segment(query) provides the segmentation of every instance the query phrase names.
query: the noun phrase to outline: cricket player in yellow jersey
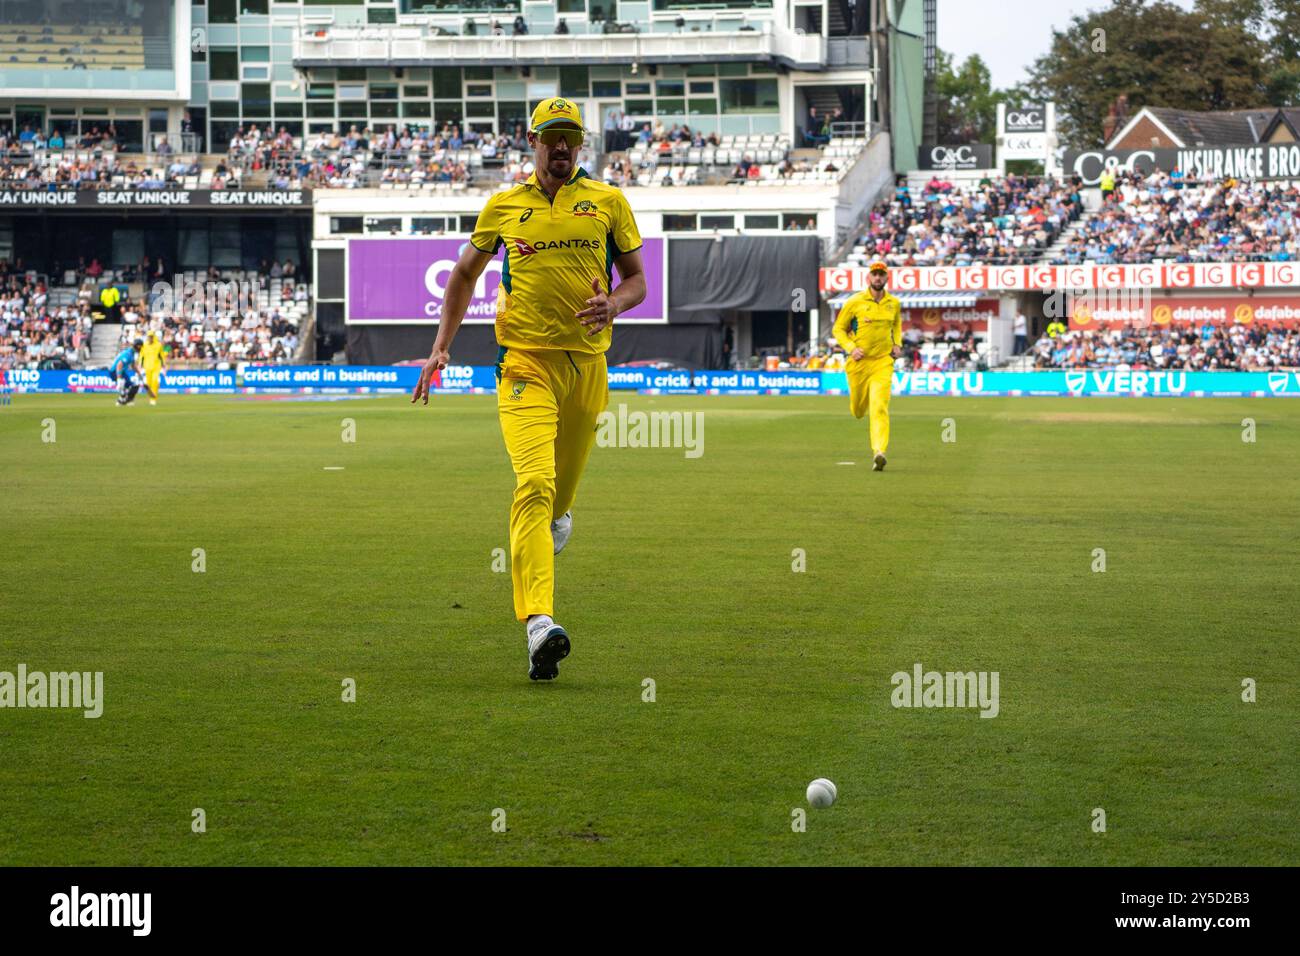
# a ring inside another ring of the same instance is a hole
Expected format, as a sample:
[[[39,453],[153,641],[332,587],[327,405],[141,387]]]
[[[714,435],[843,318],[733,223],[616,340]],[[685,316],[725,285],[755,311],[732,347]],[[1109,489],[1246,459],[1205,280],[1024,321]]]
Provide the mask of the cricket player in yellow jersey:
[[[140,354],[140,364],[144,374],[150,405],[156,405],[161,374],[165,367],[165,359],[163,343],[156,331],[149,331]]]
[[[644,300],[646,288],[640,252],[642,241],[627,200],[617,188],[592,180],[575,161],[585,135],[578,107],[571,99],[551,98],[534,109],[527,141],[533,147],[535,171],[526,182],[492,195],[482,210],[475,230],[448,280],[437,337],[411,399],[427,402],[430,378],[450,362],[449,349],[463,319],[475,282],[499,249],[505,250],[496,310],[498,418],[517,481],[509,521],[514,612],[526,625],[530,679],[547,681],[558,676],[558,662],[570,653],[570,635],[553,620],[554,558],[569,540],[576,491],[595,439],[597,420],[608,401],[606,359],[614,317]],[[621,282],[614,289],[612,269],[617,268]]]
[[[871,446],[873,453],[873,471],[884,471],[890,431],[889,408],[894,358],[901,354],[902,335],[900,301],[886,290],[890,270],[882,261],[871,263],[868,272],[868,289],[853,295],[844,304],[834,324],[833,334],[848,356],[845,369],[849,385],[851,411],[858,420],[868,413]]]

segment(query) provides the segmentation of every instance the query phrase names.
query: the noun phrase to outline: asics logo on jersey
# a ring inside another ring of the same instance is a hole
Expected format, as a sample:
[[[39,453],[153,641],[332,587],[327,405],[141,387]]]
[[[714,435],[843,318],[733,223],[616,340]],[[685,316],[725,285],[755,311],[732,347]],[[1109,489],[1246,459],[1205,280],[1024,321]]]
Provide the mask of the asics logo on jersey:
[[[530,208],[523,212],[519,219],[519,221],[521,224],[527,221],[532,215],[534,210]]]

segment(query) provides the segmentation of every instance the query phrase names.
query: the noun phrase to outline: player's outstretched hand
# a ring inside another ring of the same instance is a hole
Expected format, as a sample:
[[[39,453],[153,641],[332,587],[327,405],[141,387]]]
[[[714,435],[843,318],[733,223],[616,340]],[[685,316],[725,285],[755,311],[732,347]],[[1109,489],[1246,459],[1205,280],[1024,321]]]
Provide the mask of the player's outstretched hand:
[[[416,403],[418,399],[423,398],[423,404],[427,405],[430,383],[434,374],[447,366],[449,362],[449,353],[447,349],[435,347],[430,357],[422,368],[420,376],[412,396],[411,403]]]
[[[602,289],[598,278],[593,278],[592,285],[594,296],[586,300],[587,308],[575,314],[581,319],[581,324],[586,327],[588,336],[594,335],[611,325],[618,312],[616,305]]]

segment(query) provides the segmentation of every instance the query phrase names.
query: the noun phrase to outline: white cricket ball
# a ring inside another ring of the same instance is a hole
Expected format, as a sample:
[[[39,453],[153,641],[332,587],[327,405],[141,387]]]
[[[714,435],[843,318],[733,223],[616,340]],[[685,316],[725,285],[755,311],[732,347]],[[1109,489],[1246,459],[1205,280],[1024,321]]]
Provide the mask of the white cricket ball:
[[[825,778],[817,778],[808,785],[806,795],[808,803],[815,808],[823,808],[831,806],[837,798],[837,789],[833,782]]]

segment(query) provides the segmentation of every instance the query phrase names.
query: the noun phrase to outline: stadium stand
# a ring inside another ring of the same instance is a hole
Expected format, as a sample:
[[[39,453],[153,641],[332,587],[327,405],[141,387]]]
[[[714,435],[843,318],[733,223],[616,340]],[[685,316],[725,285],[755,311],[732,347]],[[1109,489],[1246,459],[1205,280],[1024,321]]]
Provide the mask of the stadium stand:
[[[601,174],[605,181],[618,186],[663,186],[749,182],[759,185],[790,184],[836,184],[864,147],[864,138],[834,137],[824,147],[793,152],[790,137],[775,134],[718,136],[676,125],[666,131],[660,121],[652,131],[649,124],[642,124],[635,146],[608,153]]]
[[[190,270],[180,273],[185,283],[196,283],[203,289],[200,295],[189,296],[182,293],[180,305],[151,293],[123,309],[121,339],[123,345],[152,329],[160,332],[172,364],[219,365],[238,362],[286,363],[295,359],[300,341],[299,330],[311,307],[308,283],[298,280],[293,263],[265,265],[258,270],[219,270],[211,267],[206,273]]]
[[[918,196],[901,181],[893,198],[878,203],[868,214],[865,227],[843,265],[862,266],[879,257],[891,265],[965,265],[989,263],[1025,264],[1037,260],[1067,224],[1075,220],[1084,212],[1081,198],[1074,184],[1009,175],[1002,179],[986,179],[970,190],[954,186],[935,175]]]
[[[1211,370],[1268,371],[1300,367],[1300,329],[1236,324],[1227,327],[1208,325],[1176,328],[1124,327],[1102,330],[1073,330],[1053,338],[1044,336],[1030,349],[1034,367],[1041,369],[1068,368],[1097,368],[1204,371]]]
[[[43,362],[64,362],[71,366],[94,364],[151,329],[159,330],[173,367],[220,365],[244,361],[283,363],[293,361],[301,344],[300,333],[311,314],[309,284],[301,279],[293,262],[265,264],[257,270],[186,270],[179,274],[191,291],[182,291],[179,302],[167,295],[154,295],[157,282],[175,282],[175,275],[149,275],[148,264],[128,270],[106,270],[96,261],[66,271],[62,285],[49,285],[44,278],[0,259],[0,369],[37,368]],[[108,284],[126,284],[135,291],[119,307],[121,326],[95,319],[95,291]],[[93,333],[98,329],[112,333],[106,341]]]
[[[145,38],[142,30],[137,26],[117,22],[113,23],[0,23],[0,65],[21,69],[138,70],[146,68]],[[93,14],[95,4],[87,4],[87,15]]]
[[[1157,171],[1145,176],[1133,172],[1121,177],[1100,210],[1089,216],[1072,238],[1051,258],[1055,264],[1096,263],[1294,261],[1300,257],[1300,186],[1296,182],[1223,180],[1217,182],[1185,183],[1180,172]]]
[[[40,367],[42,363],[57,365],[61,362],[73,366],[88,358],[92,321],[88,302],[52,306],[48,288],[39,276],[22,271],[20,264],[12,269],[8,260],[0,260],[0,370]]]

